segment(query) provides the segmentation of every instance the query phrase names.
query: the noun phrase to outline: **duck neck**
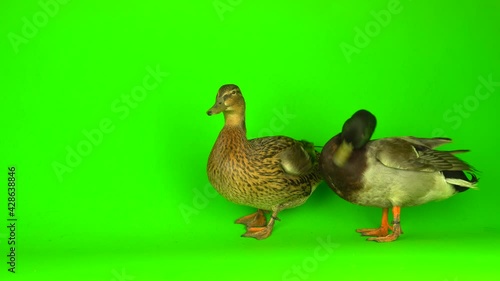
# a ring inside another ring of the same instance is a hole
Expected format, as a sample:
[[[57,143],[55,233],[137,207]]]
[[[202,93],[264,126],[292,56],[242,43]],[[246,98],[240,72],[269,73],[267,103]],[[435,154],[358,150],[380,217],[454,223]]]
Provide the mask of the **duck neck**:
[[[244,112],[224,112],[225,124],[225,128],[237,129],[241,130],[246,137],[246,130],[245,117]]]

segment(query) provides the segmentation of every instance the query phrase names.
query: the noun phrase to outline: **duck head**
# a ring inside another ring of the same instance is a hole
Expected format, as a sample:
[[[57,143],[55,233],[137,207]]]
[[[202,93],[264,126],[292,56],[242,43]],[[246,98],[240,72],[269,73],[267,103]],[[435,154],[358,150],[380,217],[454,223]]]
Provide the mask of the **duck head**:
[[[341,142],[339,146],[332,157],[335,164],[340,167],[343,167],[351,155],[353,150],[362,148],[371,138],[376,126],[376,119],[373,114],[366,110],[359,110],[350,118],[344,123],[340,137]]]
[[[220,87],[217,94],[215,104],[207,111],[207,115],[211,116],[222,112],[226,115],[231,114],[238,114],[240,115],[244,113],[245,106],[245,102],[241,92],[238,86],[233,84],[227,84]]]

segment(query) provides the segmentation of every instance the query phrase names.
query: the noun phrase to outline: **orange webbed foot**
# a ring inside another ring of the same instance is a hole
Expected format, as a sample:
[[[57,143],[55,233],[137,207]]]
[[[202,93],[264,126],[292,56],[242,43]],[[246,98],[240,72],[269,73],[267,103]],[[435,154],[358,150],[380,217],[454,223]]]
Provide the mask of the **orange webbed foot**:
[[[248,227],[262,227],[266,226],[267,222],[266,218],[263,211],[261,210],[256,211],[258,212],[243,217],[235,221],[235,223],[239,224],[243,224],[247,226]]]
[[[388,208],[383,208],[383,212],[382,216],[381,225],[379,228],[372,228],[358,229],[355,231],[362,234],[360,235],[367,236],[373,236],[380,237],[387,236],[389,232],[389,230],[393,231],[393,227],[389,225],[388,220]]]
[[[391,242],[397,240],[398,238],[402,233],[402,231],[400,225],[400,207],[393,207],[393,216],[394,218],[392,227],[389,226],[387,222],[387,209],[384,209],[383,217],[382,221],[382,225],[380,229],[386,228],[387,232],[390,227],[392,231],[392,233],[388,235],[386,231],[385,235],[381,235],[378,237],[373,237],[366,239],[370,241],[383,242]],[[382,232],[381,230],[379,234],[383,234],[383,230]]]
[[[266,226],[264,227],[250,227],[248,228],[246,233],[243,234],[242,237],[252,237],[257,239],[260,240],[268,238],[271,235],[272,231],[272,227]]]
[[[374,236],[378,237],[387,236],[390,228],[392,231],[392,227],[382,227],[378,228],[373,228],[357,229],[356,232],[361,233],[362,236]]]
[[[249,227],[247,228],[247,232],[242,235],[242,237],[252,237],[257,239],[260,240],[268,238],[271,234],[273,229],[275,220],[279,220],[276,216],[276,214],[273,214],[267,226],[255,227]]]
[[[385,242],[390,242],[394,241],[398,239],[399,235],[398,235],[394,233],[388,235],[380,237],[371,237],[367,239],[368,241]]]

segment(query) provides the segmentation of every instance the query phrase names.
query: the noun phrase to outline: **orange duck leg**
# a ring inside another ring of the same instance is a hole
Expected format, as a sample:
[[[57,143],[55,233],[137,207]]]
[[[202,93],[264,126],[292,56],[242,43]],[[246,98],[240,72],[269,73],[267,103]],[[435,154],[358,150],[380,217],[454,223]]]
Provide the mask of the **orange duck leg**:
[[[360,235],[367,236],[376,236],[378,237],[387,236],[390,230],[388,229],[393,230],[392,226],[389,225],[388,220],[388,208],[383,208],[382,218],[381,225],[379,228],[374,228],[358,229],[355,231],[362,234]]]
[[[367,240],[371,241],[382,242],[391,242],[396,240],[402,233],[400,225],[400,207],[396,206],[392,208],[393,216],[393,225],[392,230],[394,231],[390,234],[385,236],[368,238]]]

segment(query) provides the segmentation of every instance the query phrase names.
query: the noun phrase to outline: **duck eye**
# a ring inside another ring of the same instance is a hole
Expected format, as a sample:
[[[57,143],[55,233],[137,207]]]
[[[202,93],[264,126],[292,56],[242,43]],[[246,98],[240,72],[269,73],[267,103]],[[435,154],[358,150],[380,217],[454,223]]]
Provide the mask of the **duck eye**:
[[[218,104],[221,105],[223,103],[219,101]]]

